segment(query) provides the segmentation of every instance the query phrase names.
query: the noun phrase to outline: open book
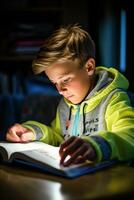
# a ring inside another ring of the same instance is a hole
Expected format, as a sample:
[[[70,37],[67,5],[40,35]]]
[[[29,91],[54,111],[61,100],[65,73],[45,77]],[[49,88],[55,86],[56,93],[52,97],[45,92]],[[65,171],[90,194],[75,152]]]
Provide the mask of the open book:
[[[70,178],[74,178],[85,174],[94,172],[103,168],[113,165],[116,161],[107,161],[97,164],[92,164],[86,163],[78,165],[72,165],[68,167],[64,167],[60,165],[59,147],[55,147],[41,142],[37,142],[23,143],[16,143],[4,142],[0,142],[0,152],[1,160],[8,163],[17,162],[29,165],[37,168],[43,170],[41,171],[49,172],[53,174]]]

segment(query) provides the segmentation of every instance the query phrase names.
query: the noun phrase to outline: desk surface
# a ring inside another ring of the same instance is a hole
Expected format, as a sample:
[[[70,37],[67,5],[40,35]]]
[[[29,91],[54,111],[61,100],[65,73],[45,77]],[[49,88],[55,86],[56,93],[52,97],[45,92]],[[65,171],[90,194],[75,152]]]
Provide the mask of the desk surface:
[[[23,168],[19,166],[8,166],[0,164],[0,199],[3,200],[63,200],[75,200],[100,199],[104,200],[117,199],[127,199],[128,197],[132,197],[128,199],[133,199],[134,195],[134,168],[125,166],[114,166],[108,169],[94,173],[82,176],[78,178],[74,179],[67,179],[60,177],[54,176],[50,174],[45,174],[35,170]]]

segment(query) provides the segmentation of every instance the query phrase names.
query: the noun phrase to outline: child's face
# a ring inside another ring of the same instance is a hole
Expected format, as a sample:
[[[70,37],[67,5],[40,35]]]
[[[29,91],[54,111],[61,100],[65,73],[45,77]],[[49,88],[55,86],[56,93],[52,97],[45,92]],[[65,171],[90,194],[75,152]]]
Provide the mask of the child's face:
[[[92,82],[94,71],[94,67],[89,69],[86,65],[82,68],[79,68],[71,63],[65,63],[63,64],[55,64],[52,66],[46,69],[45,72],[48,77],[50,80],[50,81],[54,83],[59,93],[65,97],[68,100],[74,104],[78,104],[79,103],[85,98],[87,94],[92,88],[93,80]]]

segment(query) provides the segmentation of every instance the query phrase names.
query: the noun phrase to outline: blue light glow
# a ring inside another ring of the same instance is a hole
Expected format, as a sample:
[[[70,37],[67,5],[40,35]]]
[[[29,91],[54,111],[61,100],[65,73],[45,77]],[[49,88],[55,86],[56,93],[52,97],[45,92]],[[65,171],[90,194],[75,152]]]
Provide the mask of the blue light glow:
[[[121,12],[121,22],[120,26],[121,24],[120,31],[120,70],[121,72],[125,72],[126,70],[126,12],[127,11],[123,10]]]

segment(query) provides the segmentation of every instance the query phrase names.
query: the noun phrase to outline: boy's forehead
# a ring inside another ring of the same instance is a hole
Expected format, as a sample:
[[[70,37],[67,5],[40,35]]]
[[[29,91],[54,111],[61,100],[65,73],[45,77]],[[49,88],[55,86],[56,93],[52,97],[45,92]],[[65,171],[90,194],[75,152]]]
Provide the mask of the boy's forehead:
[[[66,75],[74,71],[78,68],[75,63],[57,63],[53,65],[52,64],[51,71],[55,71],[56,72],[60,75]]]
[[[45,71],[48,76],[48,77],[52,78],[50,77],[54,78],[57,77],[59,79],[63,77],[64,76],[68,75],[72,73],[74,73],[77,68],[75,64],[62,63],[58,64],[60,63],[55,63],[57,64],[53,64],[49,69],[48,67]]]

